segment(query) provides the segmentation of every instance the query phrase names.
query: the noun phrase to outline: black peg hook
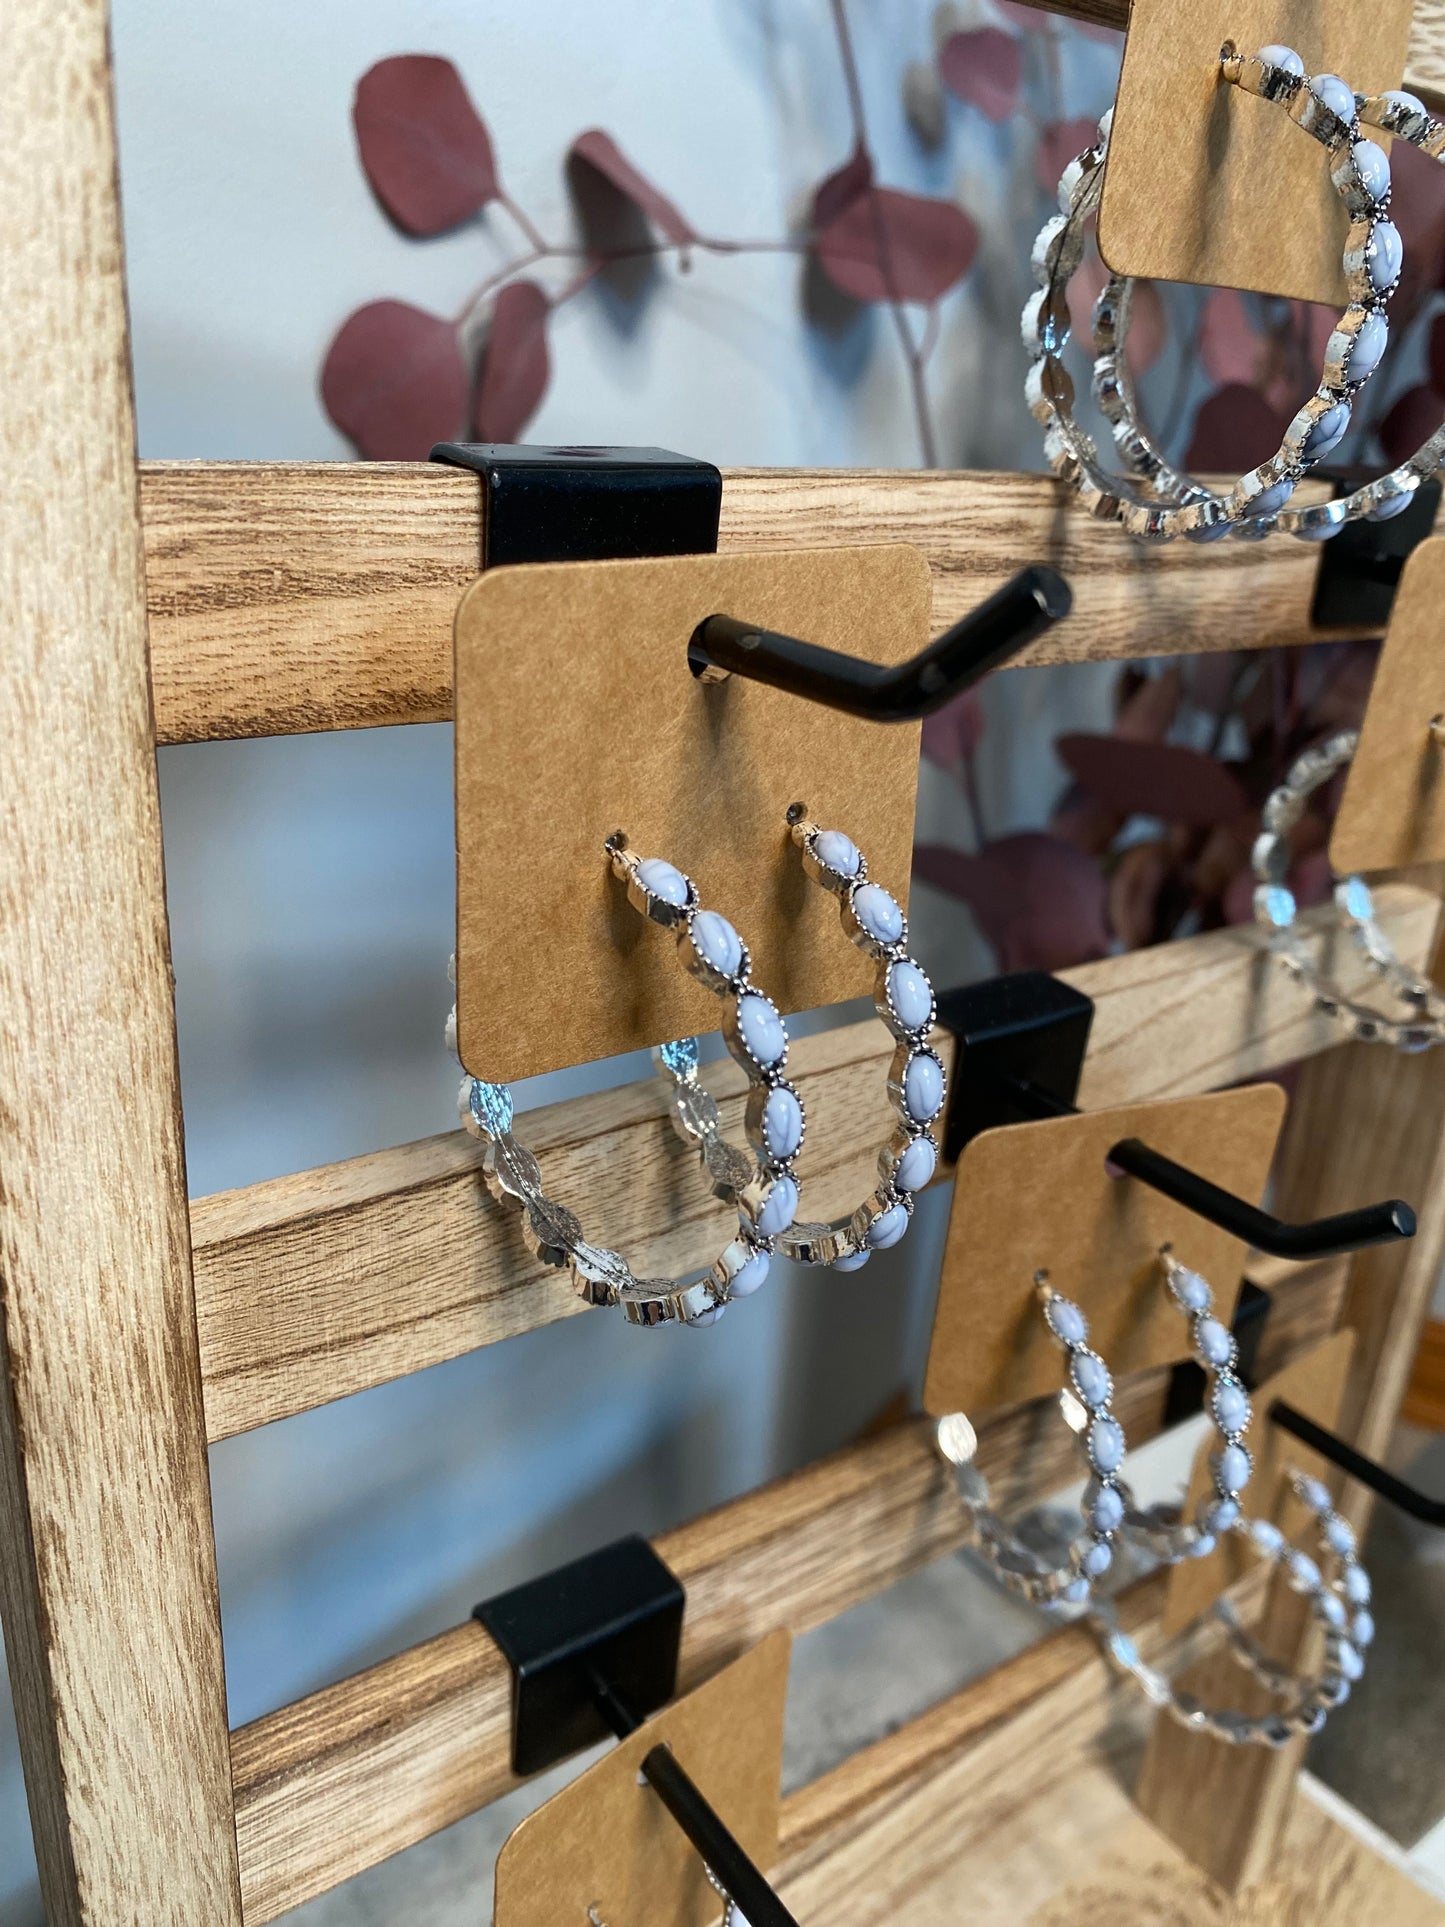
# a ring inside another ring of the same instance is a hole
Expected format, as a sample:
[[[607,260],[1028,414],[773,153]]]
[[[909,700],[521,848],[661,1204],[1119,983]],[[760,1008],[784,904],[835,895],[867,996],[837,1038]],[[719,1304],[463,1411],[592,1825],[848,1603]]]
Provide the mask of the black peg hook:
[[[1068,615],[1073,597],[1067,581],[1054,569],[1034,564],[1024,569],[907,664],[885,667],[790,636],[762,629],[729,615],[713,614],[699,625],[688,646],[688,664],[697,678],[714,682],[736,674],[848,714],[883,722],[916,721],[940,708]]]
[[[945,1154],[952,1160],[980,1130],[1031,1120],[1078,1115],[1075,1103],[1093,1011],[1091,999],[1045,972],[1022,972],[942,994],[938,1000],[938,1022],[957,1036],[960,1052],[945,1133]],[[1413,1237],[1417,1223],[1410,1205],[1395,1199],[1300,1224],[1286,1223],[1133,1138],[1111,1147],[1108,1163],[1253,1246],[1274,1256],[1296,1260],[1320,1258]]]

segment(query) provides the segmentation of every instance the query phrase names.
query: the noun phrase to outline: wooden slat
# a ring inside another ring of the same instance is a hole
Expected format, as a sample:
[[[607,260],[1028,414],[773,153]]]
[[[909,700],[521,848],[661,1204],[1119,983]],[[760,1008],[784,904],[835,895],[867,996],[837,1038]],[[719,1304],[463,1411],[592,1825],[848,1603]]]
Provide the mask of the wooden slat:
[[[1428,1320],[1423,1328],[1400,1416],[1406,1423],[1434,1431],[1445,1431],[1445,1320],[1437,1319]]]
[[[1403,85],[1438,108],[1445,99],[1445,0],[1415,0],[1413,24]],[[1124,31],[1128,23],[1130,0],[1034,0],[1039,9],[1079,20]]]
[[[99,0],[6,0],[0,69],[0,275],[7,321],[0,339],[0,583],[0,1577],[0,1599],[46,1917],[53,1927],[200,1927],[240,1921],[218,1603],[192,1293],[152,723],[106,11]]]
[[[208,1436],[223,1438],[583,1310],[558,1274],[530,1262],[511,1224],[484,1193],[474,1141],[458,1132],[194,1202],[191,1210]],[[1234,929],[1108,960],[1066,974],[1098,1004],[1081,1097],[1090,1108],[1215,1088],[1329,1047],[1339,1034],[1258,947],[1251,931]],[[528,1117],[523,1135],[539,1154],[551,1195],[587,1202],[587,1223],[651,1275],[708,1263],[726,1234],[726,1213],[710,1201],[666,1121],[660,1088],[650,1082],[546,1108]],[[798,1041],[792,1062],[810,1110],[806,1205],[810,1217],[850,1210],[869,1180],[860,1145],[886,1136],[885,1067],[893,1045],[872,1021]],[[1381,894],[1382,915],[1402,955],[1423,963],[1439,911],[1435,898],[1398,886]],[[734,1131],[741,1132],[743,1077],[729,1062],[708,1073]],[[1367,981],[1357,958],[1341,954],[1345,981]]]
[[[142,499],[152,637],[157,740],[164,743],[441,720],[451,714],[452,620],[461,592],[480,567],[480,483],[470,474],[438,465],[191,463],[143,464]],[[936,629],[948,626],[1029,561],[1050,561],[1076,589],[1075,615],[1018,659],[1019,665],[1214,650],[1237,646],[1239,610],[1249,610],[1251,642],[1299,644],[1317,636],[1308,621],[1319,550],[1293,541],[1140,547],[1077,510],[1051,479],[1029,474],[853,471],[727,470],[719,545],[726,550],[910,541],[926,553],[934,573]]]
[[[468,1624],[244,1727],[233,1735],[232,1754],[246,1921],[254,1927],[498,1797],[510,1788],[510,1680],[503,1660],[479,1626]],[[687,1586],[689,1602],[682,1661],[683,1688],[699,1681],[781,1623],[796,1632],[821,1623],[961,1543],[961,1511],[932,1453],[927,1425],[912,1420],[661,1537],[657,1549]],[[1002,1506],[1018,1506],[1078,1475],[1075,1444],[1049,1400],[994,1416],[980,1425],[980,1458]],[[1340,1297],[1326,1279],[1304,1270],[1278,1290],[1260,1367],[1266,1370],[1331,1327]],[[1160,1429],[1169,1374],[1154,1370],[1121,1382],[1115,1404],[1133,1442],[1142,1443]]]

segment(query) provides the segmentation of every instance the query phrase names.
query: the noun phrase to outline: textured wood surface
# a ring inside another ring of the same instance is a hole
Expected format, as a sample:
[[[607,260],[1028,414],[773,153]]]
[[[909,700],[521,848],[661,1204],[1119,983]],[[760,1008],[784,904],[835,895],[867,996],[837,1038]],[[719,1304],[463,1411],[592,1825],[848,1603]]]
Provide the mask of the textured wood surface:
[[[1445,1431],[1445,1319],[1428,1320],[1422,1332],[1401,1413],[1404,1422],[1434,1431]]]
[[[232,1734],[237,1820],[247,1923],[263,1922],[504,1794],[510,1787],[510,1676],[496,1649],[478,1625],[469,1623],[252,1723]],[[931,1450],[927,1425],[912,1420],[662,1536],[657,1549],[689,1591],[680,1683],[685,1691],[780,1624],[796,1633],[823,1622],[961,1543],[961,1510]],[[1051,1399],[982,1421],[979,1457],[1002,1507],[1017,1507],[1077,1476],[1076,1445]],[[1331,1329],[1340,1295],[1308,1268],[1281,1287],[1267,1335],[1262,1370]],[[1142,1443],[1160,1430],[1169,1373],[1155,1370],[1120,1384],[1115,1405],[1133,1443]]]
[[[481,1182],[479,1146],[460,1131],[193,1202],[192,1227],[208,1436],[225,1437],[585,1310],[557,1273],[535,1264]],[[1235,928],[1123,956],[1066,974],[1098,1004],[1080,1098],[1090,1108],[1210,1090],[1329,1047],[1338,1035],[1244,931]],[[661,1088],[651,1080],[539,1110],[526,1118],[521,1135],[540,1157],[548,1190],[561,1202],[586,1198],[594,1234],[626,1252],[644,1274],[678,1272],[709,1262],[727,1234],[728,1213],[706,1197],[693,1162],[667,1123]],[[871,1021],[798,1040],[792,1064],[810,1113],[805,1200],[809,1214],[825,1218],[851,1209],[866,1188],[872,1158],[860,1147],[881,1141],[890,1127],[884,1082],[892,1046],[880,1024]],[[1395,886],[1381,893],[1382,916],[1403,956],[1423,963],[1439,916],[1434,898]],[[741,1134],[744,1079],[729,1061],[706,1072],[731,1134]],[[1344,953],[1338,961],[1348,981],[1365,981],[1357,960]]]
[[[45,1907],[51,1927],[199,1926],[239,1921],[219,1621],[191,1285],[147,650],[105,8],[93,0],[11,0],[0,59],[0,274],[8,320],[0,343],[0,442],[5,478],[0,534],[0,1012],[0,1596]]]
[[[146,463],[141,475],[158,741],[173,742],[441,720],[451,715],[452,625],[459,598],[480,567],[480,484],[475,476],[439,465]],[[924,550],[933,574],[935,630],[949,626],[1028,562],[1046,561],[1064,572],[1075,590],[1075,614],[1017,659],[1021,664],[1227,649],[1237,645],[1239,610],[1248,609],[1255,643],[1299,644],[1315,637],[1308,618],[1319,557],[1315,546],[1281,539],[1257,544],[1138,546],[1074,508],[1052,479],[1030,474],[779,470],[726,470],[720,539],[724,551],[908,542]],[[869,638],[859,635],[855,653],[869,654]]]

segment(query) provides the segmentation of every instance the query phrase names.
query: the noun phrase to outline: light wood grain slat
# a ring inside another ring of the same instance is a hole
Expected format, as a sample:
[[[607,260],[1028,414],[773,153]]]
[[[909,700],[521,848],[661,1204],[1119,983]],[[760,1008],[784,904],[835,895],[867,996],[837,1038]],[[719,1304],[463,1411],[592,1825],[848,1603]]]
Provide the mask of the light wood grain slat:
[[[6,0],[0,63],[0,276],[7,322],[0,336],[0,624],[0,1484],[0,1599],[45,1912],[51,1927],[225,1927],[240,1920],[213,1537],[191,1287],[172,996],[154,754],[106,8],[95,0]]]
[[[510,1679],[499,1653],[479,1627],[470,1623],[252,1723],[233,1734],[232,1759],[247,1923],[261,1923],[498,1797],[510,1788]],[[657,1548],[686,1584],[689,1602],[682,1663],[683,1688],[705,1677],[780,1623],[796,1632],[823,1622],[961,1543],[961,1512],[932,1454],[927,1426],[913,1420],[663,1536]],[[1021,1506],[1077,1475],[1076,1449],[1052,1399],[989,1417],[980,1426],[980,1457],[1001,1506]],[[1340,1292],[1317,1268],[1301,1268],[1278,1291],[1260,1362],[1264,1371],[1332,1328]],[[1132,1441],[1142,1443],[1160,1430],[1169,1373],[1153,1370],[1120,1382],[1115,1405]]]
[[[437,465],[214,463],[144,463],[142,497],[152,638],[157,740],[163,743],[441,720],[451,715],[452,623],[458,599],[480,568],[480,484],[474,475]],[[1300,644],[1317,637],[1308,620],[1319,556],[1314,546],[1286,541],[1141,547],[1080,512],[1050,478],[1029,474],[868,471],[726,470],[719,546],[726,551],[909,541],[924,550],[933,570],[935,629],[949,626],[1027,562],[1046,561],[1065,572],[1075,591],[1075,614],[1020,657],[1016,666],[1224,649],[1238,646],[1240,609],[1247,609],[1254,643]]]
[[[480,1182],[478,1146],[458,1132],[194,1202],[192,1209],[197,1301],[209,1437],[225,1437],[584,1310],[557,1274],[534,1264]],[[1119,957],[1066,974],[1098,1002],[1081,1096],[1088,1108],[1213,1089],[1331,1046],[1338,1036],[1244,930],[1229,930]],[[551,1195],[587,1201],[586,1221],[649,1272],[682,1272],[710,1261],[726,1234],[726,1212],[705,1197],[693,1164],[667,1125],[659,1087],[649,1082],[547,1108],[528,1117],[523,1135],[539,1154]],[[867,1183],[865,1144],[886,1135],[885,1067],[893,1047],[878,1024],[868,1023],[801,1039],[791,1061],[810,1111],[807,1212],[824,1217],[850,1209]],[[1381,893],[1382,916],[1403,956],[1423,963],[1439,913],[1435,898],[1399,886]],[[743,1078],[728,1062],[707,1074],[734,1131],[741,1131]],[[1348,982],[1366,981],[1358,959],[1342,955],[1340,969]]]

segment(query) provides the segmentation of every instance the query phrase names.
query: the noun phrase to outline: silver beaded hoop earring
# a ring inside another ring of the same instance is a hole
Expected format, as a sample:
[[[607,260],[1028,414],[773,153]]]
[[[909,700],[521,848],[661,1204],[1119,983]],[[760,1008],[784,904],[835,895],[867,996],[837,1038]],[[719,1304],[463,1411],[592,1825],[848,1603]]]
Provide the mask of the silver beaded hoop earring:
[[[1096,1602],[1090,1612],[1109,1660],[1139,1684],[1149,1699],[1185,1726],[1231,1743],[1282,1747],[1298,1736],[1318,1733],[1331,1711],[1343,1703],[1364,1671],[1366,1649],[1374,1637],[1368,1576],[1356,1557],[1353,1532],[1334,1510],[1328,1491],[1317,1481],[1295,1473],[1292,1488],[1313,1516],[1321,1558],[1333,1575],[1327,1578],[1316,1558],[1291,1546],[1279,1529],[1265,1520],[1237,1520],[1231,1529],[1248,1539],[1257,1553],[1284,1571],[1291,1588],[1305,1597],[1325,1636],[1325,1657],[1319,1672],[1306,1675],[1282,1667],[1265,1655],[1226,1598],[1211,1610],[1227,1626],[1232,1645],[1245,1664],[1284,1704],[1275,1714],[1255,1715],[1206,1706],[1196,1695],[1175,1688],[1170,1678],[1144,1661],[1134,1641],[1119,1628],[1113,1602]]]
[[[1346,1025],[1357,1040],[1384,1043],[1407,1054],[1417,1053],[1445,1041],[1445,997],[1429,981],[1403,965],[1375,915],[1373,895],[1362,877],[1351,876],[1335,882],[1333,899],[1347,927],[1387,989],[1406,1009],[1395,1016],[1355,999],[1324,976],[1297,928],[1298,905],[1286,882],[1290,861],[1289,834],[1299,821],[1309,797],[1349,764],[1358,746],[1359,730],[1344,730],[1302,753],[1264,804],[1261,833],[1253,845],[1251,861],[1256,881],[1254,908],[1256,922],[1269,933],[1272,948],[1289,974],[1312,992],[1316,1008]]]
[[[1294,511],[1287,506],[1298,480],[1338,443],[1348,428],[1354,401],[1382,357],[1388,333],[1384,309],[1399,280],[1403,254],[1398,229],[1387,217],[1390,188],[1389,158],[1376,143],[1360,136],[1355,95],[1336,75],[1307,77],[1298,54],[1271,46],[1246,59],[1228,48],[1220,59],[1224,79],[1286,109],[1291,118],[1325,147],[1331,159],[1331,179],[1352,221],[1342,256],[1350,301],[1327,344],[1320,386],[1293,418],[1279,453],[1243,476],[1229,493],[1219,493],[1173,470],[1143,429],[1124,359],[1132,282],[1112,276],[1096,304],[1094,391],[1129,471],[1123,476],[1103,468],[1095,442],[1072,415],[1073,385],[1061,357],[1071,335],[1066,288],[1083,257],[1088,219],[1098,210],[1112,116],[1104,116],[1095,144],[1065,170],[1059,189],[1061,213],[1042,230],[1033,263],[1040,290],[1024,309],[1023,336],[1032,359],[1027,388],[1031,410],[1044,427],[1046,453],[1056,473],[1073,487],[1092,513],[1144,538],[1213,540],[1233,532],[1253,539],[1278,527],[1306,539],[1322,539],[1361,515],[1381,519],[1402,509],[1421,478],[1410,466],[1338,501]]]
[[[964,1413],[945,1415],[935,1426],[935,1448],[954,1471],[959,1495],[969,1518],[971,1541],[1005,1587],[1031,1602],[1045,1607],[1082,1605],[1112,1563],[1115,1539],[1126,1515],[1126,1497],[1117,1475],[1128,1448],[1123,1428],[1112,1412],[1113,1380],[1103,1360],[1088,1345],[1087,1321],[1079,1307],[1055,1291],[1042,1271],[1033,1280],[1047,1326],[1065,1353],[1069,1383],[1059,1396],[1064,1419],[1077,1434],[1092,1476],[1084,1498],[1084,1527],[1062,1562],[1053,1565],[1024,1543],[991,1506],[988,1482],[976,1465],[977,1434]]]
[[[931,1127],[943,1110],[947,1082],[943,1062],[927,1041],[935,1013],[934,993],[926,972],[907,952],[907,922],[895,898],[869,877],[866,859],[851,839],[837,830],[824,830],[807,818],[804,804],[793,804],[787,820],[808,876],[838,898],[844,932],[876,963],[875,1008],[896,1041],[887,1087],[899,1124],[878,1155],[879,1186],[844,1221],[834,1224],[797,1223],[778,1237],[778,1250],[803,1263],[849,1271],[862,1267],[875,1250],[889,1249],[908,1231],[916,1193],[928,1184],[937,1166],[938,1148]]]
[[[737,1207],[740,1228],[702,1279],[636,1278],[620,1253],[588,1242],[574,1213],[546,1197],[535,1157],[512,1133],[514,1106],[509,1088],[467,1075],[461,1085],[457,1107],[466,1129],[486,1144],[483,1177],[497,1202],[517,1210],[526,1247],[544,1264],[570,1269],[577,1294],[593,1305],[620,1305],[628,1321],[640,1325],[680,1322],[700,1327],[715,1323],[731,1300],[749,1295],[766,1281],[776,1230],[791,1222],[797,1203],[797,1183],[783,1161],[765,1157],[755,1166],[739,1154],[724,1169],[712,1165],[717,1193]],[[729,1004],[723,1027],[728,1046],[756,1090],[790,1089],[782,1075],[788,1048],[787,1030],[773,1002],[751,984],[749,954],[729,921],[700,907],[695,885],[678,868],[660,859],[637,860],[620,832],[606,844],[611,866],[626,884],[629,901],[646,920],[674,930],[685,967]],[[455,1011],[448,1036],[455,1050]]]
[[[1194,1356],[1207,1375],[1205,1406],[1220,1441],[1210,1463],[1215,1491],[1200,1500],[1192,1519],[1185,1519],[1179,1503],[1137,1508],[1128,1485],[1120,1482],[1126,1504],[1124,1528],[1158,1559],[1170,1564],[1213,1552],[1219,1535],[1237,1524],[1241,1515],[1240,1497],[1254,1468],[1243,1439],[1253,1414],[1247,1388],[1237,1372],[1237,1349],[1231,1330],[1214,1314],[1212,1289],[1201,1275],[1178,1262],[1167,1245],[1160,1252],[1168,1293],[1189,1322]]]

